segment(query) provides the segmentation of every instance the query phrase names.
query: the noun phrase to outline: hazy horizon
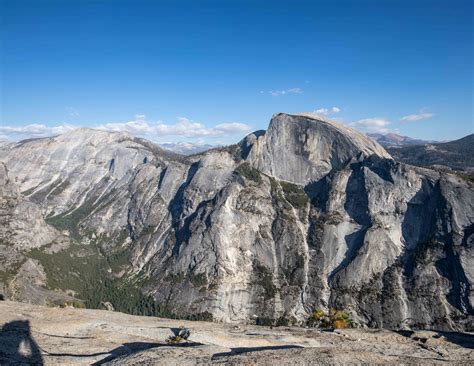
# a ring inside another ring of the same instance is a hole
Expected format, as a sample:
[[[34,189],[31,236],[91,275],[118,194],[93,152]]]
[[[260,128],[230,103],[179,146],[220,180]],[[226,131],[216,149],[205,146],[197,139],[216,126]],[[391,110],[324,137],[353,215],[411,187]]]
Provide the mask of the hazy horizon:
[[[211,148],[230,145],[240,142],[245,136],[261,130],[250,130],[241,136],[236,137],[234,141],[231,140],[227,142],[207,141],[201,137],[197,137],[192,139],[186,139],[186,136],[180,139],[180,135],[175,135],[179,138],[173,138],[165,139],[169,135],[156,136],[128,128],[114,127],[108,127],[104,125],[92,126],[81,126],[67,125],[50,128],[36,124],[17,128],[22,129],[19,133],[11,126],[0,127],[7,132],[6,136],[0,135],[0,141],[11,143],[15,143],[30,139],[54,137],[80,129],[87,129],[115,133],[125,132],[135,137],[144,138],[159,145],[164,145],[175,146],[188,144],[198,147],[206,147]],[[358,131],[371,137],[382,136],[389,136],[391,135],[411,138],[416,141],[439,143],[458,140],[470,135],[470,134],[450,140],[438,140],[414,139],[410,136],[402,135],[396,131],[380,132],[371,132],[364,131],[350,124],[345,124]],[[329,119],[322,115],[323,119],[327,120]],[[335,121],[344,124],[344,122],[339,121]],[[231,137],[235,137],[232,133]]]

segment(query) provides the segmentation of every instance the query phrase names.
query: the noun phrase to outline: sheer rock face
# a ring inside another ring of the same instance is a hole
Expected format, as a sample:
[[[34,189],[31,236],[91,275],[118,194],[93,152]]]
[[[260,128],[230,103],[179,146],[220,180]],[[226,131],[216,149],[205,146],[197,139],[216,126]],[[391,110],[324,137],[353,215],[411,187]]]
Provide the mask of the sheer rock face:
[[[8,243],[17,250],[36,248],[50,243],[59,236],[59,232],[45,223],[40,207],[27,199],[20,193],[15,185],[9,178],[7,169],[5,165],[0,162],[0,243],[6,246]]]
[[[88,249],[95,245],[106,260],[107,275],[140,284],[142,291],[182,315],[209,312],[219,321],[251,321],[256,318],[304,322],[315,308],[336,308],[348,310],[359,324],[394,328],[415,327],[433,327],[449,329],[472,329],[474,265],[473,239],[474,193],[471,185],[458,177],[397,163],[376,143],[356,131],[315,116],[276,114],[267,131],[250,134],[239,145],[208,151],[199,155],[183,157],[168,153],[148,142],[125,134],[83,130],[52,138],[24,142],[4,147],[1,158],[7,167],[10,180],[24,200],[35,206],[47,220],[47,230],[58,233],[51,225],[70,235],[75,247]],[[127,259],[116,266],[111,261],[124,253]],[[22,217],[11,211],[9,217]]]
[[[6,166],[0,162],[0,293],[5,294],[10,298],[40,304],[46,304],[54,300],[64,301],[75,299],[63,293],[51,291],[45,288],[46,280],[46,275],[41,264],[25,255],[29,251],[48,246],[49,250],[60,250],[66,248],[70,240],[45,222],[41,208],[23,196],[14,183],[10,180]]]
[[[321,178],[333,169],[338,169],[350,162],[362,160],[372,155],[388,158],[391,157],[382,147],[360,132],[313,114],[301,114],[291,115],[280,113],[273,116],[267,132],[254,143],[249,159],[255,167],[263,172],[280,179],[303,185]]]

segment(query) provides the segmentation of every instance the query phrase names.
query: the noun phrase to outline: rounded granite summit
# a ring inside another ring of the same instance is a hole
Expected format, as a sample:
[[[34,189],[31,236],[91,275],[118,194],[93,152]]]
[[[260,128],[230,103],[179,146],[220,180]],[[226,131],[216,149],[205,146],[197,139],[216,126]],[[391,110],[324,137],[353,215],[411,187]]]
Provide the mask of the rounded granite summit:
[[[350,162],[360,161],[370,156],[375,155],[379,157],[391,159],[391,157],[382,146],[363,134],[353,129],[313,113],[302,113],[294,114],[278,113],[273,115],[268,129],[265,134],[260,137],[255,141],[248,158],[252,165],[263,172],[281,179],[295,183],[304,185],[312,181],[319,179],[334,169],[340,168]]]

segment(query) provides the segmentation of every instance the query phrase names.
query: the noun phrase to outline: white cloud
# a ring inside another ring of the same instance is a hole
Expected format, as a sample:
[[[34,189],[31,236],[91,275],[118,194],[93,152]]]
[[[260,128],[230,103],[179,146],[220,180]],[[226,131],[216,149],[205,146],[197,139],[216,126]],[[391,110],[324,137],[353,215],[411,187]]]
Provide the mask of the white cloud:
[[[362,119],[356,122],[351,123],[350,125],[365,132],[387,133],[391,130],[387,127],[392,123],[384,118],[380,118],[374,117],[376,118],[370,118]]]
[[[66,124],[50,127],[43,124],[31,124],[24,126],[0,126],[0,134],[6,137],[18,136],[21,137],[42,137],[61,134],[72,130],[78,127]]]
[[[426,111],[426,109],[424,108],[417,113],[404,116],[399,120],[405,123],[406,122],[412,122],[421,120],[428,119],[434,116],[436,114]]]
[[[314,112],[318,114],[325,115],[336,114],[340,112],[342,110],[338,107],[334,107],[330,108],[320,108],[315,110]]]
[[[319,114],[326,115],[330,112],[329,111],[327,108],[318,108],[320,109],[317,109],[316,108],[315,113]]]
[[[291,89],[281,90],[272,90],[267,93],[271,94],[273,96],[281,96],[289,94],[302,94],[303,92],[304,91],[300,88],[289,88]]]
[[[66,108],[69,116],[72,117],[76,117],[80,116],[80,115],[79,111],[75,108],[71,107],[68,107]]]
[[[212,127],[206,127],[203,123],[196,122],[184,117],[179,117],[177,123],[173,124],[167,124],[161,121],[153,122],[149,122],[143,119],[137,119],[132,121],[121,123],[109,123],[98,126],[99,129],[111,131],[126,131],[136,135],[147,135],[151,137],[170,136],[199,137],[214,137],[249,132],[251,127],[245,124],[236,122],[222,123]]]
[[[232,123],[223,123],[219,124],[214,127],[214,130],[218,131],[222,131],[223,133],[227,133],[232,134],[242,132],[249,132],[250,128],[251,127],[247,125],[242,123],[234,122],[230,122]]]
[[[107,131],[120,132],[125,131],[137,136],[142,136],[154,140],[163,136],[199,137],[204,138],[223,137],[247,133],[251,131],[251,127],[249,125],[237,122],[227,122],[218,124],[213,127],[206,127],[203,123],[196,122],[184,117],[179,117],[177,122],[173,124],[168,124],[161,121],[151,122],[146,120],[146,115],[137,115],[134,120],[125,122],[106,123],[90,127]],[[61,134],[79,127],[65,124],[49,127],[43,124],[32,124],[24,126],[0,126],[0,135],[13,140],[22,139],[30,137],[42,137]]]
[[[144,120],[136,119],[128,122],[110,123],[103,124],[96,127],[98,129],[109,131],[118,132],[125,131],[134,134],[144,134],[151,133],[152,130],[148,122]]]

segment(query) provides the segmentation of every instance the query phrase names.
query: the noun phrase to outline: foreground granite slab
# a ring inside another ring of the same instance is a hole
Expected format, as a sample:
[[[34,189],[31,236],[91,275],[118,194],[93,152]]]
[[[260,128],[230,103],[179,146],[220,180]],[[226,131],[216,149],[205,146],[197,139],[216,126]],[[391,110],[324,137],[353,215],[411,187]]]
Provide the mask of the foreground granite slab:
[[[445,364],[469,365],[474,363],[474,333],[464,333],[424,331],[401,331],[357,329],[339,330],[332,332],[293,327],[279,327],[275,328],[180,320],[135,316],[110,311],[67,308],[54,308],[0,300],[0,364],[88,365],[92,364],[141,365],[242,364],[250,365],[283,364]],[[184,326],[191,330],[189,342],[173,346],[167,345],[166,340],[172,333],[172,329]]]

